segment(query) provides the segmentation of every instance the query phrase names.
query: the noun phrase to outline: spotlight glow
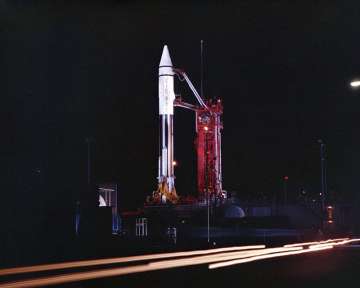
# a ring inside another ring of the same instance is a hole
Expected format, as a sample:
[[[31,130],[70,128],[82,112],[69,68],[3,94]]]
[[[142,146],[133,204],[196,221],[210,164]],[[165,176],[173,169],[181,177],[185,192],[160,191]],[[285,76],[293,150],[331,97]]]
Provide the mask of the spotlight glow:
[[[360,81],[356,80],[357,81],[353,81],[350,83],[351,87],[359,87],[360,85]]]

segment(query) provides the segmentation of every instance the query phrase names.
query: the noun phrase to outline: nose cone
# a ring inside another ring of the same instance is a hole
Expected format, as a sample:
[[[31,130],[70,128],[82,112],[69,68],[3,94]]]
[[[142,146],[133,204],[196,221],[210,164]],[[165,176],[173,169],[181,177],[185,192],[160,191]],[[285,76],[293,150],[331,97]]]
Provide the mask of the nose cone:
[[[159,67],[171,67],[173,66],[172,63],[169,52],[167,45],[165,45],[163,49],[163,50],[160,62]]]

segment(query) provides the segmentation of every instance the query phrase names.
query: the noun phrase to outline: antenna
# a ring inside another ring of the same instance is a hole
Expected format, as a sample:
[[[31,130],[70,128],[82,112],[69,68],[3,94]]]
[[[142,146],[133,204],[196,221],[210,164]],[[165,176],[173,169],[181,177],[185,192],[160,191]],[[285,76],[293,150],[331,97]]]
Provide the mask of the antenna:
[[[203,45],[204,41],[202,39],[200,42],[201,46],[200,44],[200,95],[202,99],[204,99],[203,82],[204,74],[203,63],[204,65],[203,56]]]

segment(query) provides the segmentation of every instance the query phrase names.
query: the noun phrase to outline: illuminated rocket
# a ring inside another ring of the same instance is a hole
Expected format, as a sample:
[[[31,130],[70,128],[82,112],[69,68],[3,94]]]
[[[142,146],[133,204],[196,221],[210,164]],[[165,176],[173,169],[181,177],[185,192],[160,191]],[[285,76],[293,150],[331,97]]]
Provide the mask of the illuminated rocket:
[[[168,48],[165,44],[162,54],[159,66],[159,121],[160,135],[158,169],[158,180],[159,186],[157,192],[157,194],[161,202],[165,202],[168,200],[175,203],[177,199],[175,187],[174,166],[174,152],[173,129],[174,99],[175,101],[174,84],[174,74],[173,67]]]

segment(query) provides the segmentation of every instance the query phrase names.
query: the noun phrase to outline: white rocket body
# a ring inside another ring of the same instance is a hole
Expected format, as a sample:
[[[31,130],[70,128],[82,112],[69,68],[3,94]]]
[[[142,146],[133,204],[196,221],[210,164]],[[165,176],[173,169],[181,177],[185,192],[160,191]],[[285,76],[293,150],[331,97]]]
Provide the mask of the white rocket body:
[[[160,131],[159,172],[158,179],[159,183],[166,183],[168,187],[168,191],[171,193],[175,189],[174,180],[174,169],[173,165],[174,155],[173,126],[174,102],[175,98],[174,87],[174,75],[172,62],[169,53],[168,48],[165,44],[162,54],[159,66],[159,121]]]

